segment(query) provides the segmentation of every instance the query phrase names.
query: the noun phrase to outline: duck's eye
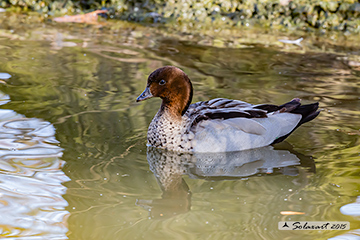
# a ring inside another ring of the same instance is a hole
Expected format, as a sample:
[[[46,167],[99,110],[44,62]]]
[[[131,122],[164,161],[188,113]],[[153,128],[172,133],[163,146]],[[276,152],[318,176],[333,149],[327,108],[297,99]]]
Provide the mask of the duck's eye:
[[[163,85],[167,82],[166,81],[162,79],[162,80],[159,81],[159,85]]]

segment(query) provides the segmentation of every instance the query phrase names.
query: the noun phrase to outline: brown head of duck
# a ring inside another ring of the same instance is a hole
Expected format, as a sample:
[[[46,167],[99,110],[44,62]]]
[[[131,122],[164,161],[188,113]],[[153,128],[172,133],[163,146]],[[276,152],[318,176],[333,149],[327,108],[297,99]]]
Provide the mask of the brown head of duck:
[[[150,74],[147,81],[147,85],[145,89],[141,95],[137,98],[137,102],[145,100],[154,97],[159,97],[162,99],[162,103],[160,111],[168,111],[172,115],[179,118],[186,112],[192,100],[193,92],[193,88],[191,82],[189,78],[183,71],[176,67],[172,66],[166,66],[156,70]]]

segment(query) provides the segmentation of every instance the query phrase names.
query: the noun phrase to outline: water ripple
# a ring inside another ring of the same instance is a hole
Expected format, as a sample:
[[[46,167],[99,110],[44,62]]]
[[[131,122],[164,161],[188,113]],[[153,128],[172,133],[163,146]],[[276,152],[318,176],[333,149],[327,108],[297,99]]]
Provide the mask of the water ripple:
[[[62,149],[56,145],[59,142],[54,138],[55,128],[48,122],[33,118],[29,119],[10,110],[0,110],[0,209],[1,213],[0,218],[0,238],[43,239],[55,238],[58,239],[67,239],[66,234],[67,230],[67,219],[70,213],[64,209],[69,205],[62,196],[66,191],[66,187],[61,184],[70,180],[61,169],[65,162],[58,157],[62,157]]]

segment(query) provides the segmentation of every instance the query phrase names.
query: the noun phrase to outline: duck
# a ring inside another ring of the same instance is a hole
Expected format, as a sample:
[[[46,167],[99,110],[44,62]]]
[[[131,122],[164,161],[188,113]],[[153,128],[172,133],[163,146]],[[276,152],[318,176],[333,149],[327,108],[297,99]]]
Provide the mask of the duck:
[[[301,125],[314,119],[320,114],[318,102],[302,106],[298,97],[282,105],[264,104],[254,105],[243,101],[224,98],[218,98],[200,102],[192,103],[193,93],[193,86],[187,74],[176,66],[164,66],[153,71],[148,77],[146,88],[137,98],[137,103],[154,97],[162,98],[161,106],[148,127],[147,138],[147,146],[179,152],[230,152],[258,148],[278,143],[284,140]]]

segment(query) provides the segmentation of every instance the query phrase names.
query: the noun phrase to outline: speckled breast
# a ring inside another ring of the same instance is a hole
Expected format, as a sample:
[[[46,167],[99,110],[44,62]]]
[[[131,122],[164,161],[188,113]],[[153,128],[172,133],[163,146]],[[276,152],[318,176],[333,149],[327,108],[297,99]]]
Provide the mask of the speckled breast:
[[[187,119],[175,120],[171,119],[165,114],[158,114],[154,118],[150,124],[148,130],[147,138],[148,140],[148,145],[159,148],[175,151],[187,152],[191,152],[192,150],[191,140],[189,140],[189,134],[185,134],[187,127]]]

